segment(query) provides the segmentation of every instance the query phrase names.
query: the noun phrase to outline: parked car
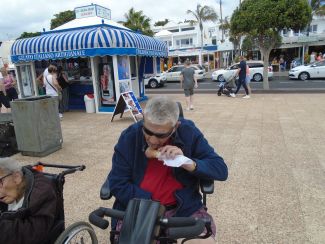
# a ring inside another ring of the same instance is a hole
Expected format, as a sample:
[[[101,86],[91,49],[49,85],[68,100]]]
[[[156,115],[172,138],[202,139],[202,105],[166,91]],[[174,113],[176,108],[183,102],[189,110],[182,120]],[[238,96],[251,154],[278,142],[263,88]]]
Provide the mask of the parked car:
[[[312,78],[325,78],[325,60],[321,60],[323,61],[316,62],[312,64],[306,65],[301,65],[294,68],[290,69],[289,74],[289,78],[294,79],[306,80]]]
[[[239,63],[237,63],[225,69],[215,70],[212,74],[212,79],[213,81],[224,82],[226,78],[227,79],[235,74],[239,67]],[[253,81],[255,81],[259,82],[263,81],[263,70],[264,64],[263,66],[263,61],[248,61],[246,62],[250,69],[250,75]],[[273,71],[272,66],[268,66],[268,77],[269,79],[273,77]]]
[[[164,78],[165,76],[166,81],[180,81],[181,71],[186,67],[183,65],[177,65],[172,67],[167,71],[163,73]],[[198,68],[201,66],[197,65],[191,65],[190,67],[194,69],[197,80],[202,80],[205,78],[206,74],[205,70]]]
[[[157,75],[151,74],[145,74],[144,77],[144,84],[146,87],[153,88],[158,88],[164,86],[164,85],[166,82],[166,80],[164,76],[161,75],[163,74],[155,74]]]

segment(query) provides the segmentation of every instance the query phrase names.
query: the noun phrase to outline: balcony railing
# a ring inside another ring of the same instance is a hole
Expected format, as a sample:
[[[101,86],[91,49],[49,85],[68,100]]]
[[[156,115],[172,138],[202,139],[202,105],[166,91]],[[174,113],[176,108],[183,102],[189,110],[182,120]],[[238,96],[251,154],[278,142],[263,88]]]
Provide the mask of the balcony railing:
[[[318,33],[316,34],[311,32],[309,35],[310,36],[299,34],[301,35],[295,36],[284,37],[282,38],[282,42],[283,44],[294,43],[308,43],[313,42],[324,41],[325,39],[325,33]]]

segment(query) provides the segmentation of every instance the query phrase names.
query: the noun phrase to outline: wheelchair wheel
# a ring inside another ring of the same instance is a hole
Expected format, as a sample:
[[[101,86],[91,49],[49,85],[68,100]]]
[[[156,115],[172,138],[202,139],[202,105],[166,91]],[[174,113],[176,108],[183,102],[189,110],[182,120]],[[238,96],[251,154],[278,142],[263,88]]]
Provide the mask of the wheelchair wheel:
[[[98,244],[98,241],[95,233],[91,225],[86,222],[79,221],[67,227],[63,233],[61,233],[61,234],[55,242],[55,244]]]

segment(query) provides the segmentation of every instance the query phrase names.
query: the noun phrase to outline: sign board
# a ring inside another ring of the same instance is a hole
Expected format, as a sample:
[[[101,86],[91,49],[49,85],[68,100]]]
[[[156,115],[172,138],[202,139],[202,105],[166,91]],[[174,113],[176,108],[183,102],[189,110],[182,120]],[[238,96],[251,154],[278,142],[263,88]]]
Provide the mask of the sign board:
[[[121,94],[115,107],[112,117],[111,122],[112,122],[116,114],[121,114],[120,117],[121,119],[125,111],[126,110],[130,111],[132,116],[135,121],[136,122],[142,119],[142,109],[137,99],[134,95],[133,91],[130,91],[122,93]]]
[[[104,18],[110,20],[111,18],[111,10],[98,5],[96,5],[96,10],[97,10],[96,12],[98,17]]]
[[[103,18],[111,20],[111,10],[95,4],[93,4],[91,5],[75,8],[75,14],[77,19],[91,17],[97,16]]]

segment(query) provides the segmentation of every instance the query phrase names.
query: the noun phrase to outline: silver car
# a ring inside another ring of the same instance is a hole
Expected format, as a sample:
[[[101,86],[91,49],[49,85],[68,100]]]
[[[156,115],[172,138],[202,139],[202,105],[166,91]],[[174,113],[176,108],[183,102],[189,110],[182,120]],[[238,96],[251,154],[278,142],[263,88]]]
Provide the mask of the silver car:
[[[227,79],[233,76],[237,71],[239,67],[239,63],[235,63],[237,64],[232,65],[226,69],[221,69],[217,70],[212,73],[212,79],[213,81],[224,82],[226,78]],[[250,77],[251,77],[253,81],[259,82],[263,81],[263,68],[264,66],[263,61],[248,61],[245,63],[249,66],[250,70]],[[272,66],[268,66],[268,77],[269,79],[273,77],[273,71]]]
[[[289,77],[290,79],[294,79],[307,80],[313,78],[325,78],[325,60],[317,62],[307,65],[303,65],[292,68],[289,72]]]
[[[151,74],[145,74],[144,77],[144,85],[149,88],[156,88],[163,87],[165,83],[166,82],[165,77],[162,76],[162,74],[155,74],[157,75]]]
[[[172,67],[167,71],[165,73],[164,71],[163,75],[166,81],[180,81],[181,73],[181,71],[186,67],[183,65],[177,65]],[[196,76],[197,80],[202,80],[205,78],[206,74],[205,70],[204,69],[200,69],[199,67],[195,65],[191,65],[190,67],[194,69],[195,73],[195,78]]]

